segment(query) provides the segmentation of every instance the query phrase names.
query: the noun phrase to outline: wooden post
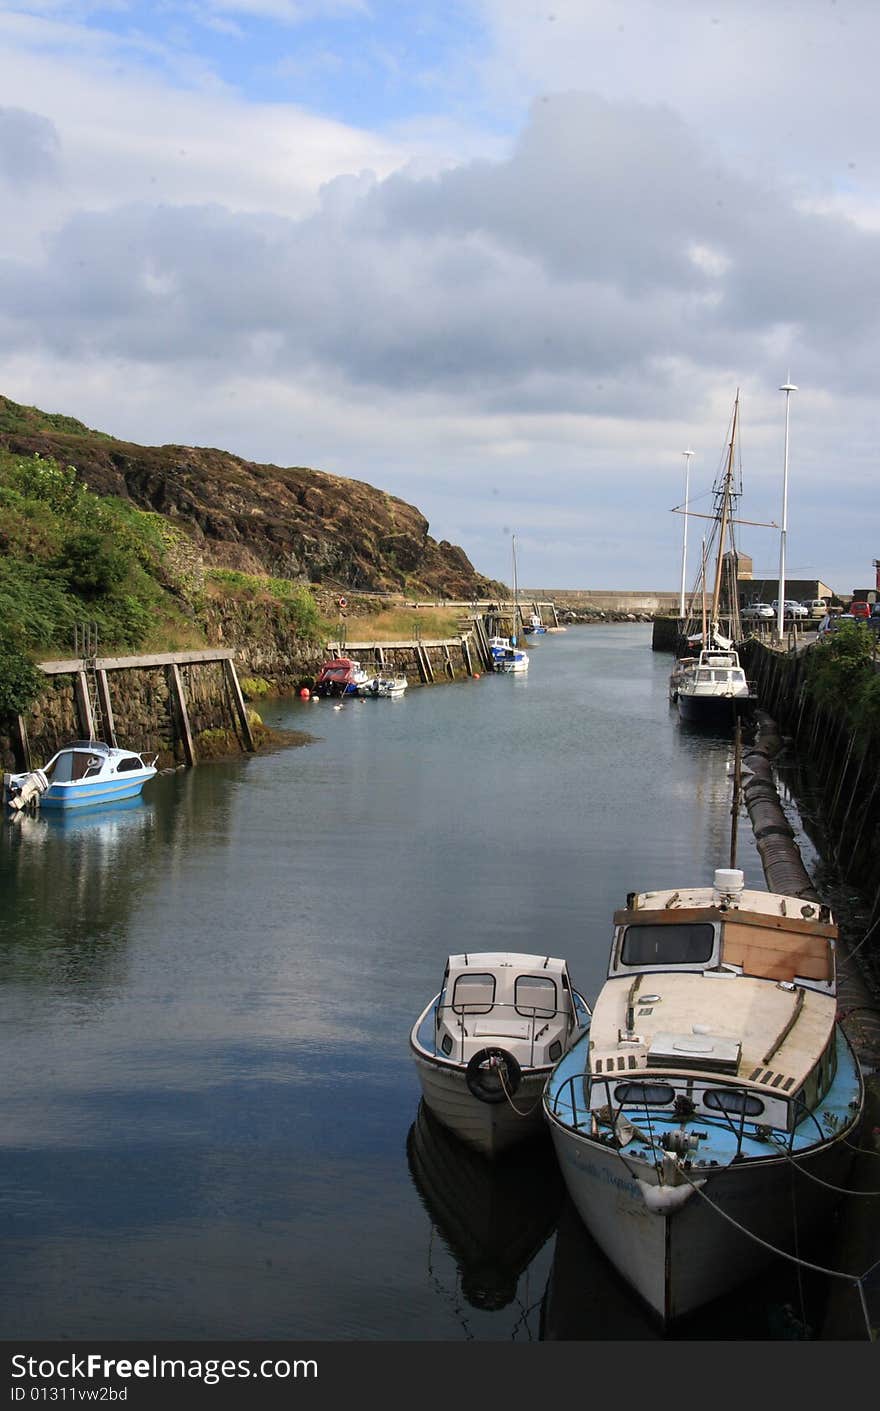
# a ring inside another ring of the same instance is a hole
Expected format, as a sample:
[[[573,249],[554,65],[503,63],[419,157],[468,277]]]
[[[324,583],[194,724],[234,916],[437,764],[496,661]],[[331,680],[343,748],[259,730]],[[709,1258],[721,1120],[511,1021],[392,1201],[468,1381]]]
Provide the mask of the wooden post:
[[[454,669],[448,645],[444,645],[445,658],[446,662],[446,669],[448,676],[452,679],[454,679]]]
[[[31,772],[33,767],[29,742],[25,720],[23,716],[19,715],[16,718],[20,759],[23,771],[27,772]]]
[[[109,695],[107,672],[103,669],[98,669],[96,673],[97,691],[99,704],[104,726],[105,742],[116,748],[117,743],[113,713]]]
[[[169,669],[169,681],[178,719],[186,762],[190,767],[195,765],[196,759],[181,677],[177,663],[173,662]]]
[[[425,680],[434,683],[434,674],[426,648],[419,643],[419,649],[423,657],[425,669]]]
[[[95,738],[94,725],[89,697],[87,678],[84,670],[78,670],[74,676],[74,694],[77,717],[80,730],[83,738],[91,741]]]
[[[554,625],[558,627],[559,625],[559,621],[556,608],[555,601],[550,604],[554,619]]]
[[[467,637],[463,635],[461,640],[462,652],[468,675],[473,676],[473,669]]]
[[[413,647],[413,649],[420,678],[424,684],[428,684],[428,678],[420,646],[417,642]]]
[[[231,658],[223,663],[225,677],[241,727],[246,749],[253,753],[255,746],[246,707],[234,663]]]

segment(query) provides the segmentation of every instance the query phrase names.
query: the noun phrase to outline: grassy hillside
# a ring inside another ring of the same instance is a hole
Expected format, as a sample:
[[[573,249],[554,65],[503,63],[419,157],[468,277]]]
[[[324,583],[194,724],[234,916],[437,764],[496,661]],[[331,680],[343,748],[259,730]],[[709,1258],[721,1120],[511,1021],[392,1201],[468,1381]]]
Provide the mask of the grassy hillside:
[[[187,535],[161,514],[143,511],[120,499],[96,496],[80,483],[73,468],[37,455],[26,458],[0,450],[0,701],[0,710],[21,711],[39,679],[27,674],[28,658],[73,655],[75,630],[85,622],[96,624],[100,653],[179,649],[206,645],[199,617],[209,597],[270,595],[284,602],[294,632],[306,640],[317,640],[323,631],[317,607],[309,590],[284,580],[260,579],[205,570]]]

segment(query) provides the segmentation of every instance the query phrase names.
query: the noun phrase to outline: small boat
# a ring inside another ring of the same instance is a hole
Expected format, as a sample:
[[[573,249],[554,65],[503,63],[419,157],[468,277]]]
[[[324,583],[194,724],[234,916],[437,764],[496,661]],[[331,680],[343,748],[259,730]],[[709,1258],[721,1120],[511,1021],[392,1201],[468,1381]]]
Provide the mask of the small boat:
[[[528,653],[512,644],[499,655],[493,655],[493,668],[494,672],[511,673],[518,673],[527,672],[529,665]]]
[[[506,952],[484,952],[449,956],[440,992],[429,1003],[412,1028],[410,1043],[426,1105],[457,1136],[488,1156],[494,1156],[521,1141],[542,1134],[541,1093],[554,1064],[589,1024],[589,1009],[583,997],[572,988],[565,961],[547,956]]]
[[[494,636],[487,639],[492,655],[493,670],[499,672],[522,672],[528,669],[529,661],[527,653],[523,649],[515,647],[513,638],[508,637]]]
[[[530,615],[528,624],[524,625],[523,630],[525,635],[541,635],[546,633],[548,629],[544,625],[541,618],[536,612]]]
[[[370,697],[375,698],[385,697],[390,698],[398,698],[404,695],[407,688],[408,682],[405,675],[397,676],[376,676],[359,685],[357,689],[359,695],[366,698]]]
[[[57,752],[42,769],[5,776],[6,805],[16,814],[32,803],[44,808],[68,809],[105,804],[138,796],[147,780],[155,776],[157,755],[147,755],[110,746],[101,741],[77,741]]]
[[[344,657],[337,657],[323,663],[315,683],[314,694],[321,697],[333,697],[357,694],[360,686],[367,684],[372,679],[357,660]]]
[[[696,724],[719,725],[732,725],[738,717],[743,718],[753,715],[757,705],[757,694],[748,681],[736,650],[703,649],[696,659],[680,659],[677,667],[670,678],[670,694],[677,702],[680,719]]]
[[[569,1194],[588,1230],[619,1272],[665,1326],[760,1273],[776,1254],[796,1258],[812,1232],[823,1230],[841,1196],[863,1111],[864,1091],[860,1067],[837,1017],[835,958],[837,930],[827,907],[796,897],[745,888],[741,870],[716,869],[713,886],[633,893],[615,917],[608,976],[594,1008],[589,1037],[581,1037],[556,1066],[544,1095],[544,1109]]]

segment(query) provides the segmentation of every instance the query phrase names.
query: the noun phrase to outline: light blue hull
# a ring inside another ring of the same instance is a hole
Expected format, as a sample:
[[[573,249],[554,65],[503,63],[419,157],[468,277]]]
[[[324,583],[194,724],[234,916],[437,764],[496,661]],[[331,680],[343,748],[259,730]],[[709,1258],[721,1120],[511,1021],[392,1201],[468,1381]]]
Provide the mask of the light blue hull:
[[[66,810],[104,804],[134,797],[140,794],[144,785],[155,774],[155,770],[142,775],[108,781],[80,782],[52,785],[40,798],[40,807]]]

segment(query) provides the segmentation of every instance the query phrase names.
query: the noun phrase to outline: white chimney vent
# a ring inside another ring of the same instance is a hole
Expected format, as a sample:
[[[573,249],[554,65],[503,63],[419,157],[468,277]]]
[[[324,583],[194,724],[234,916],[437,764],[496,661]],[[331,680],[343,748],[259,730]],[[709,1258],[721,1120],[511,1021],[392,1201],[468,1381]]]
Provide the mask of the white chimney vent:
[[[726,898],[730,899],[737,898],[744,889],[744,873],[738,869],[729,869],[717,868],[714,874],[714,888],[719,900]]]

